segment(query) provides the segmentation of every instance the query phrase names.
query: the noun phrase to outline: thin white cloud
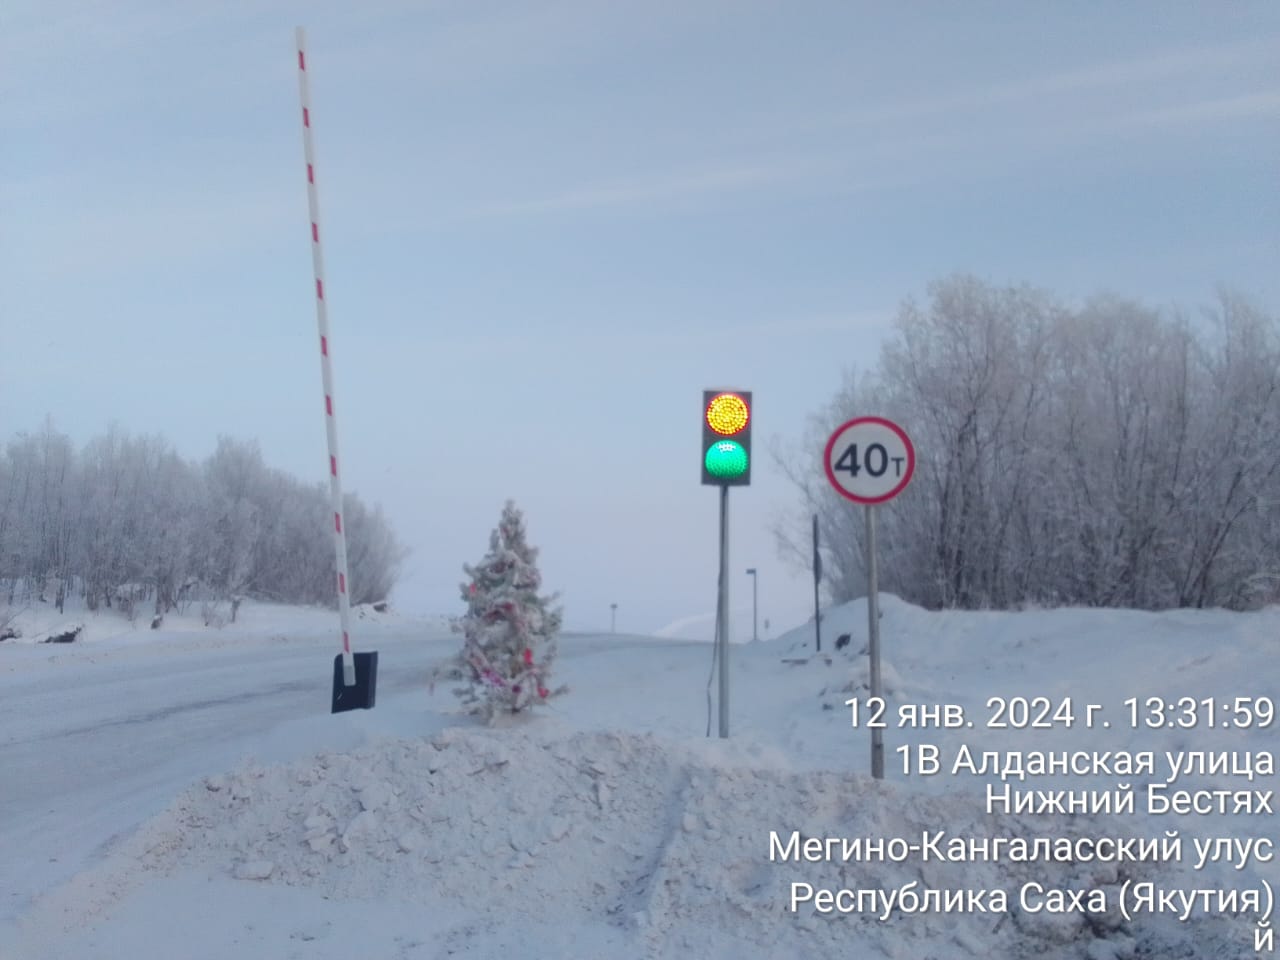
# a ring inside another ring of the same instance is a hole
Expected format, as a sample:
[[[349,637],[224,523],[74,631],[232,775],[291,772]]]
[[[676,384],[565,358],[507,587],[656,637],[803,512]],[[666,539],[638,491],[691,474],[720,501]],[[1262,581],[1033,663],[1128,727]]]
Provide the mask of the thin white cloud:
[[[478,3],[470,0],[438,5],[432,13],[429,30],[393,30],[389,39],[382,32],[365,40],[349,41],[333,51],[332,67],[364,73],[373,65],[391,82],[411,87],[454,86],[481,76],[488,79],[550,67],[560,71],[609,60],[618,48],[702,29],[714,29],[743,0],[700,0],[696,3],[656,4],[649,0],[542,0],[535,2]],[[419,14],[423,6],[419,0],[397,0],[389,9],[385,3],[375,4],[368,15],[362,7],[360,17],[386,15],[398,6]]]
[[[25,275],[97,275],[142,267],[151,268],[189,262],[239,249],[265,235],[278,235],[292,225],[301,249],[305,242],[305,205],[300,206],[296,196],[288,197],[267,190],[226,191],[205,193],[187,190],[147,196],[144,203],[125,205],[106,200],[90,201],[80,207],[60,207],[40,216],[9,217],[3,240]],[[0,196],[0,209],[17,204]]]
[[[1161,83],[1177,77],[1196,76],[1204,78],[1271,65],[1280,49],[1280,36],[1267,36],[1229,43],[1167,51],[1146,57],[1103,63],[1052,74],[1026,85],[1028,95],[1079,89],[1113,89],[1118,86],[1142,83]]]
[[[862,107],[848,112],[812,117],[797,125],[785,119],[778,123],[779,130],[818,129],[889,121],[919,119],[934,115],[949,115],[1002,105],[1038,105],[1053,97],[1097,91],[1109,99],[1119,90],[1133,95],[1143,86],[1149,94],[1160,95],[1172,80],[1211,80],[1226,75],[1267,69],[1280,55],[1280,37],[1264,37],[1243,42],[1165,52],[1153,56],[1108,62],[1047,74],[1017,77],[948,91],[938,95]]]
[[[40,0],[24,4],[14,1],[6,10],[0,36],[0,60],[6,67],[0,74],[0,90],[21,92],[24,98],[9,105],[25,109],[31,99],[39,106],[48,98],[60,107],[75,107],[73,97],[51,96],[48,86],[51,82],[76,88],[93,83],[95,73],[104,59],[117,64],[121,55],[148,61],[165,54],[180,60],[184,47],[173,42],[177,38],[227,26],[237,27],[236,5],[212,4],[123,4],[109,0],[79,0],[51,3]]]
[[[1107,135],[1131,127],[1181,127],[1273,114],[1278,91],[1236,93],[1190,102],[1170,101],[1174,81],[1207,83],[1224,76],[1255,71],[1280,54],[1280,40],[1268,37],[1244,42],[1184,50],[973,87],[926,98],[895,102],[796,123],[786,117],[750,138],[736,137],[738,155],[729,152],[718,164],[579,185],[545,195],[490,204],[464,214],[461,219],[528,216],[643,207],[659,202],[735,194],[767,187],[801,183],[822,184],[823,191],[842,193],[897,187],[955,177],[958,171],[929,158],[986,154],[997,141],[1003,150],[1030,152]],[[906,120],[921,121],[933,116],[946,117],[945,127],[912,122],[909,129],[876,130],[875,135],[848,139],[848,127]],[[787,150],[786,143],[800,132],[827,134],[828,143]],[[985,116],[993,108],[1024,108],[1016,124],[1004,116]],[[767,161],[757,160],[764,142],[785,145]],[[999,129],[978,129],[984,118]]]
[[[685,170],[670,170],[654,175],[604,181],[531,198],[505,201],[481,206],[460,216],[464,220],[581,212],[612,208],[644,208],[661,203],[729,195],[791,184],[823,184],[823,193],[833,190],[842,193],[863,192],[906,185],[912,179],[899,174],[864,176],[847,174],[848,158],[838,153],[819,158],[806,153],[779,157],[768,162],[730,156],[719,163]]]
[[[636,178],[628,181],[604,183],[572,189],[545,197],[499,203],[476,211],[477,216],[504,216],[592,209],[602,207],[625,206],[675,198],[735,191],[798,178],[814,171],[814,164],[807,160],[795,159],[769,164],[732,163],[716,168],[671,173],[657,178]]]
[[[662,326],[644,322],[634,322],[612,327],[595,324],[565,330],[579,352],[602,351],[626,351],[633,356],[650,352],[687,351],[696,347],[720,344],[729,339],[758,342],[802,336],[867,333],[887,326],[893,314],[890,310],[866,311],[817,315],[781,315],[729,325],[709,326],[703,321],[662,318]],[[503,353],[532,356],[549,349],[546,331],[542,329],[496,333],[486,331],[486,327],[464,328],[463,332],[431,331],[431,340],[436,348],[458,351],[473,351],[488,356]],[[419,333],[405,335],[394,353],[399,356],[414,357],[420,348]]]
[[[1179,125],[1209,123],[1218,121],[1267,116],[1273,117],[1280,116],[1280,88],[1247,95],[1217,98],[1137,112],[1126,118],[1128,122],[1136,124],[1161,125]]]
[[[798,316],[777,316],[741,323],[736,323],[730,327],[707,328],[701,325],[691,326],[671,334],[671,341],[685,345],[722,343],[729,336],[757,341],[762,339],[827,334],[842,334],[873,331],[887,324],[892,314],[884,311],[865,311],[867,312]],[[642,342],[648,342],[647,334]]]
[[[1273,115],[1280,91],[1257,89],[1257,79],[1280,50],[1280,41],[1270,36],[1242,42],[1175,51],[946,91],[936,96],[877,104],[848,112],[830,112],[796,123],[791,112],[754,129],[707,129],[705,147],[720,157],[684,166],[671,145],[647,144],[637,171],[602,171],[591,180],[529,188],[529,194],[494,201],[494,184],[459,173],[452,202],[430,192],[412,191],[434,206],[424,211],[417,199],[405,200],[404,174],[368,178],[358,189],[361,210],[378,210],[377,232],[411,225],[439,229],[462,221],[648,209],[661,204],[687,203],[788,189],[835,195],[981,176],[984,164],[1006,170],[1048,149],[1133,128],[1174,130],[1203,124]],[[85,31],[105,18],[103,45],[124,48],[189,28],[192,17],[164,8],[142,8],[111,18],[105,0],[80,0],[42,21],[37,3],[10,20],[18,27],[0,42],[0,56],[48,65],[51,52],[92,48]],[[466,56],[505,57],[531,45],[526,28],[588,58],[602,41],[618,42],[630,20],[624,15],[586,14],[582,3],[570,2],[525,11],[513,21],[461,5],[453,8],[441,36],[454,38]],[[238,197],[209,189],[185,209],[103,212],[100,235],[143,238],[179,237],[191,222],[209,224],[208,238],[235,232],[224,211]],[[1176,90],[1225,78],[1237,89],[1206,89],[1203,100],[1179,100]],[[337,47],[333,57],[375,56],[375,48]],[[990,111],[996,106],[1021,109],[1015,123]],[[394,72],[434,58],[425,56],[388,69]],[[126,242],[108,247],[118,257],[132,245]],[[534,43],[530,58],[548,54]],[[380,190],[392,199],[376,204]],[[24,109],[45,113],[37,102]],[[261,224],[261,216],[250,215],[247,222]],[[92,210],[86,226],[96,229]],[[392,47],[409,43],[398,37]]]

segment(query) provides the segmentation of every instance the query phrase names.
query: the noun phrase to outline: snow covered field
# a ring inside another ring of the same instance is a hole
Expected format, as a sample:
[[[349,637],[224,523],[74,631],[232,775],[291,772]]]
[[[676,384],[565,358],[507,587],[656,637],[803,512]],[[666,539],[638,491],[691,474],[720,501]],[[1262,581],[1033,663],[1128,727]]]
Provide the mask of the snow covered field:
[[[1264,700],[1248,701],[1253,723],[1237,729],[1236,698],[1280,698],[1280,607],[1255,613],[1071,610],[1006,613],[928,612],[882,598],[885,693],[894,712],[900,704],[959,704],[973,728],[885,729],[886,781],[870,779],[867,729],[852,729],[845,699],[866,694],[866,608],[860,601],[828,612],[823,625],[823,652],[844,632],[852,641],[830,661],[784,662],[811,653],[813,626],[732,650],[731,739],[706,739],[710,647],[674,639],[566,635],[557,673],[573,690],[532,721],[492,730],[459,716],[447,688],[428,695],[425,674],[459,644],[443,624],[369,614],[357,621],[359,647],[380,651],[378,705],[373,711],[327,714],[334,627],[330,613],[245,604],[236,623],[216,632],[180,622],[157,632],[101,617],[75,645],[0,644],[0,959],[51,958],[478,958],[1008,958],[1253,957],[1259,913],[1225,916],[1217,909],[1120,916],[1120,900],[1147,889],[1260,891],[1264,910],[1280,875],[1268,852],[1277,832],[1273,814],[1148,814],[1145,785],[1168,780],[1166,750],[1273,754],[1277,726],[1260,724]],[[1179,838],[1181,862],[946,862],[914,850],[898,860],[771,861],[771,831],[785,844],[793,835],[921,843],[921,837]],[[1012,790],[1108,790],[1130,783],[1138,812],[1121,816],[987,813],[985,776],[949,772],[962,744],[978,751],[1155,751],[1155,773],[1012,779]],[[789,910],[794,883],[834,891],[983,891],[985,907],[1007,893],[1008,911],[876,910],[818,913],[811,901]],[[1049,729],[989,729],[989,697],[1071,699],[1076,721]],[[1201,706],[1193,728],[1176,708],[1132,726],[1125,699],[1213,698],[1214,728]],[[1227,772],[1181,775],[1170,789],[1273,792],[1274,772],[1250,779]],[[1196,839],[1266,840],[1240,869],[1223,859],[1196,871]],[[944,772],[904,776],[899,746],[936,745]],[[1043,890],[1100,891],[1107,909],[1055,911]],[[1088,703],[1110,727],[1083,723]]]

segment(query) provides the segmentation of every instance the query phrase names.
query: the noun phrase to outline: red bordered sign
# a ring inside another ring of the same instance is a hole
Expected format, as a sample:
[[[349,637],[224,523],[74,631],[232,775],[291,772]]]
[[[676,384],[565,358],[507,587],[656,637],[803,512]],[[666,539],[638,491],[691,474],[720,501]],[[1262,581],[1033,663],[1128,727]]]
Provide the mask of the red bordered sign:
[[[837,492],[851,501],[863,504],[876,504],[889,501],[901,493],[911,480],[915,467],[915,453],[913,444],[900,426],[882,417],[864,416],[847,421],[834,431],[827,442],[824,455],[824,465],[828,479]]]

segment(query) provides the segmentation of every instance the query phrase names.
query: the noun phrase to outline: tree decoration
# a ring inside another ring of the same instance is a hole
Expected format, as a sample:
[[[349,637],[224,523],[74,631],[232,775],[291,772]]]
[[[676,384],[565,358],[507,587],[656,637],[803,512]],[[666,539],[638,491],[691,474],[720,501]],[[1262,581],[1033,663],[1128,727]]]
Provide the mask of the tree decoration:
[[[561,626],[562,610],[551,607],[558,595],[538,596],[542,578],[536,564],[537,549],[527,543],[523,515],[511,501],[506,502],[498,528],[491,532],[488,554],[476,565],[463,565],[470,582],[460,585],[466,613],[455,620],[452,628],[465,636],[462,652],[432,673],[431,687],[443,676],[465,682],[454,691],[470,711],[492,722],[502,715],[516,714],[568,691],[566,687],[550,688],[550,672],[556,653],[556,636]]]

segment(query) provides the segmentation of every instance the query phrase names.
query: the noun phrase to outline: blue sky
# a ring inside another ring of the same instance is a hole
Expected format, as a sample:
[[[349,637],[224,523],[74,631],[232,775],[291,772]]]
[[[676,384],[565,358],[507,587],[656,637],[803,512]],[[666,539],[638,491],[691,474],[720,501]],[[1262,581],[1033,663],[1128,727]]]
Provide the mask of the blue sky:
[[[293,39],[296,24],[307,27],[340,437],[347,487],[384,507],[413,551],[397,601],[407,609],[456,612],[461,563],[478,559],[507,496],[524,507],[549,587],[562,589],[570,626],[604,626],[616,601],[620,630],[649,631],[714,609],[716,492],[697,483],[701,390],[726,385],[755,391],[757,455],[752,487],[732,493],[733,607],[749,599],[748,565],[760,569],[761,615],[780,627],[805,617],[811,588],[777,558],[769,526],[795,495],[765,453],[771,440],[794,441],[839,387],[843,370],[871,364],[899,302],[954,270],[999,283],[1034,283],[1072,299],[1105,290],[1193,310],[1226,283],[1274,309],[1280,298],[1276,157],[1280,154],[1280,11],[1273,3],[979,3],[553,2],[189,3],[8,0],[0,14],[0,422],[5,438],[45,418],[80,442],[116,423],[134,432],[162,432],[191,458],[210,454],[219,433],[259,439],[268,463],[319,480],[326,465]]]

